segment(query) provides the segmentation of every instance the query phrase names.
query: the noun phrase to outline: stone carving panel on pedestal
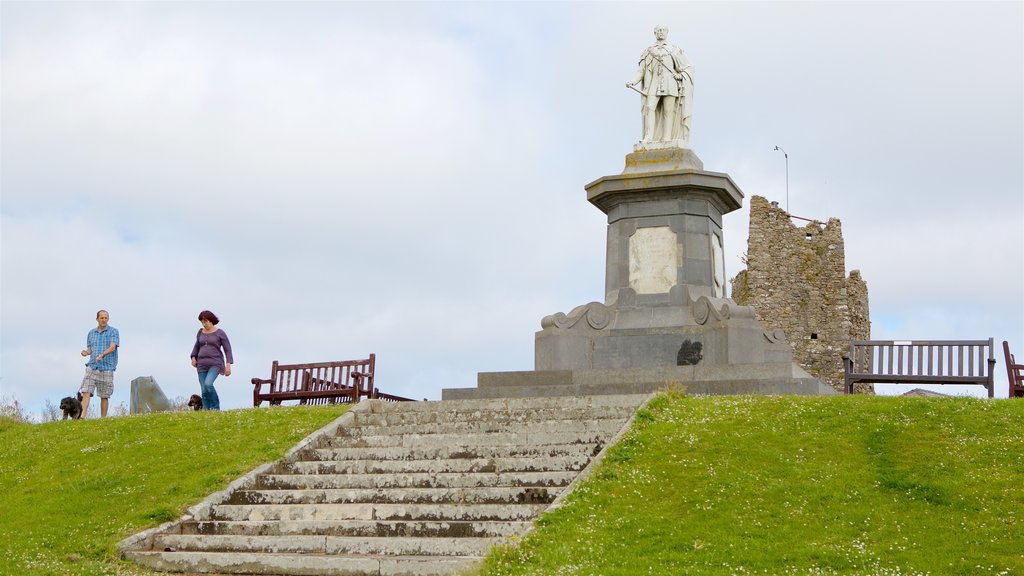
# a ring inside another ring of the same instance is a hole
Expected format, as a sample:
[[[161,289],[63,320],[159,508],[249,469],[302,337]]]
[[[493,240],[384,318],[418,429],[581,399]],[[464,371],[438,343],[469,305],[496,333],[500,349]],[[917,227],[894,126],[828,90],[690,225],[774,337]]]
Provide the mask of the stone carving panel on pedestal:
[[[658,227],[638,228],[629,240],[629,286],[638,294],[661,294],[669,292],[677,282],[677,270],[681,261],[681,257],[676,234],[667,225]]]

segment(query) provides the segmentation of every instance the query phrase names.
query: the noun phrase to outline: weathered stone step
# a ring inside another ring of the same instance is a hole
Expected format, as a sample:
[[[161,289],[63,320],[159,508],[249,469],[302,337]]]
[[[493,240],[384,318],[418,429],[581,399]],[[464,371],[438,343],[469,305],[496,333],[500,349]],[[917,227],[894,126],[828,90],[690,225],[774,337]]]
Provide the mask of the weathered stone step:
[[[440,424],[453,424],[464,423],[471,420],[483,420],[495,422],[530,422],[564,420],[580,421],[616,419],[626,420],[635,412],[635,406],[589,406],[577,408],[546,407],[524,410],[490,410],[452,411],[447,410],[421,411],[358,412],[353,414],[353,427]]]
[[[539,435],[574,433],[608,434],[617,432],[625,422],[626,418],[578,421],[574,420],[556,420],[521,422],[517,421],[484,421],[428,424],[388,425],[372,425],[339,429],[336,436],[346,438],[368,438],[380,436],[414,436],[418,437],[483,436],[506,434],[514,435],[516,440]]]
[[[500,543],[501,538],[401,537],[355,537],[314,535],[262,536],[240,535],[182,535],[168,534],[157,536],[154,540],[154,550],[175,551],[217,552],[232,551],[239,552],[282,553],[402,556],[416,555],[429,556],[484,556],[493,544]]]
[[[123,553],[125,557],[152,568],[169,572],[208,573],[213,574],[247,574],[285,576],[448,576],[472,569],[480,560],[476,557],[463,557],[445,558],[414,556],[406,557],[244,553],[226,552],[167,552],[157,551],[145,552],[128,550]]]
[[[576,444],[533,446],[525,445],[483,446],[443,445],[413,447],[355,448],[348,447],[349,439],[333,436],[329,439],[321,442],[321,447],[302,451],[295,459],[312,461],[319,460],[404,460],[498,458],[554,456],[594,456],[600,450],[588,444]]]
[[[423,473],[411,473],[399,475],[347,474],[321,473],[309,475],[303,474],[263,474],[256,478],[256,489],[299,489],[418,488],[445,488],[468,487],[508,486],[562,487],[568,485],[578,474],[574,471],[516,472],[483,473],[472,474],[455,472]]]
[[[335,461],[300,461],[279,464],[274,473],[301,474],[392,474],[447,473],[455,472],[466,473],[525,472],[581,470],[590,458],[582,456],[556,456],[552,457],[520,458],[489,458],[433,460],[357,460]]]
[[[260,536],[291,535],[409,537],[497,538],[523,535],[532,524],[527,521],[416,521],[390,520],[296,521],[282,520],[278,521],[189,521],[181,525],[181,534],[237,535]]]
[[[557,431],[537,431],[481,433],[473,433],[461,434],[457,433],[437,434],[424,433],[420,434],[413,433],[398,435],[363,435],[349,436],[348,447],[417,447],[441,445],[484,446],[515,445],[527,444],[536,445],[591,443],[599,443],[619,430],[623,423],[617,423],[618,427],[609,426],[605,429],[591,430],[581,426],[579,430]]]
[[[433,412],[443,411],[455,414],[478,411],[532,411],[546,409],[571,409],[610,406],[630,406],[634,409],[642,404],[650,395],[645,392],[634,394],[555,397],[515,397],[472,399],[458,399],[428,402],[410,402],[396,403],[370,402],[367,411],[372,413]]]
[[[639,397],[646,398],[650,394],[664,387],[665,381],[652,382],[626,383],[615,382],[611,383],[574,384],[553,386],[545,385],[521,385],[481,386],[474,388],[442,388],[442,397],[444,402],[468,402],[494,400],[508,400],[523,399],[538,400],[542,398],[554,401],[560,399],[577,397],[598,398],[605,396],[612,398],[627,397]],[[643,401],[639,401],[634,407],[639,406]]]
[[[355,504],[277,505],[247,505],[219,504],[211,507],[208,520],[247,521],[298,520],[374,520],[455,521],[522,521],[534,518],[546,508],[548,504],[480,504],[474,505],[452,504],[384,504],[359,503]]]
[[[551,503],[557,495],[560,489],[536,487],[496,487],[468,488],[416,488],[394,489],[334,489],[290,490],[237,490],[226,503],[233,504],[334,504],[354,503],[425,504],[429,503],[486,504]]]

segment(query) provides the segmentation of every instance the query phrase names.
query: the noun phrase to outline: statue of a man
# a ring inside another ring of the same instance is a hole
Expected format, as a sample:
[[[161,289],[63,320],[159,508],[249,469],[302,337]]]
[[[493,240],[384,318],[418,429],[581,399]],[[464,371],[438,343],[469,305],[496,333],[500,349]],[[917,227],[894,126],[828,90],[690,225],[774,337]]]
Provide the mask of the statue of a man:
[[[656,42],[642,53],[637,71],[633,78],[626,83],[627,87],[635,89],[641,93],[643,126],[642,144],[651,143],[665,143],[670,146],[685,144],[689,139],[693,92],[693,66],[680,48],[667,42],[668,27],[658,25],[654,30]]]

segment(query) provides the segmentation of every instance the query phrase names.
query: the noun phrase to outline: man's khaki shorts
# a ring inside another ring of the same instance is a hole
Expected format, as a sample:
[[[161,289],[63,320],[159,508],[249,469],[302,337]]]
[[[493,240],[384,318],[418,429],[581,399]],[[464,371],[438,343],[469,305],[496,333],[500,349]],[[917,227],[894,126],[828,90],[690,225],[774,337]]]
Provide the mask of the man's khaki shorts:
[[[88,367],[87,368],[81,384],[80,392],[84,394],[97,395],[101,398],[109,398],[113,392],[113,379],[114,371],[101,371]]]

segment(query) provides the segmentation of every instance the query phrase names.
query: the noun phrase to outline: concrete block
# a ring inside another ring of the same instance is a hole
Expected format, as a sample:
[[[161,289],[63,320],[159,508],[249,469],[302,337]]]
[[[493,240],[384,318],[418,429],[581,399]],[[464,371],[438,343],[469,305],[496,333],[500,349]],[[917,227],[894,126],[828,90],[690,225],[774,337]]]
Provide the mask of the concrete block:
[[[538,385],[556,386],[572,384],[572,370],[554,370],[550,371],[540,371],[485,373],[478,373],[478,387],[503,386],[517,386],[528,380],[531,384]]]
[[[131,380],[130,400],[129,409],[131,414],[142,414],[168,411],[173,410],[173,406],[152,376],[142,376]]]

